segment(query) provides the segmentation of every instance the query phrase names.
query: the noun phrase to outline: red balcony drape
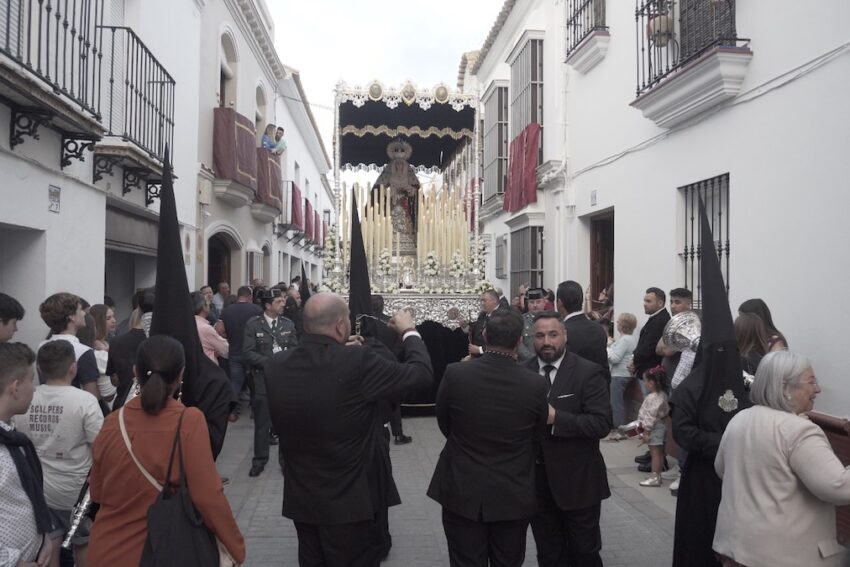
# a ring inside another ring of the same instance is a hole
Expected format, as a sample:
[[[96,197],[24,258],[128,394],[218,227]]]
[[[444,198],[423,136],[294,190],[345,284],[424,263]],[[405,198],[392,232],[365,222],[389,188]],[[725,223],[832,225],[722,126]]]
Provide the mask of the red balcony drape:
[[[318,211],[314,211],[314,222],[313,226],[314,230],[314,241],[319,244],[323,243],[323,233],[321,232],[322,228],[319,213]]]
[[[313,223],[314,219],[313,212],[313,208],[311,203],[308,198],[305,207],[305,216],[304,214],[305,222],[304,233],[309,240],[314,240],[314,230]]]
[[[503,211],[515,212],[520,210],[531,203],[535,203],[537,199],[536,190],[536,172],[541,130],[541,126],[536,123],[531,123],[510,143],[509,152],[509,164],[507,185],[504,196]]]
[[[292,205],[291,225],[293,229],[300,230],[304,230],[304,217],[302,207],[302,199],[300,190],[294,182],[292,184]]]
[[[213,156],[213,163],[216,177],[233,180],[256,191],[257,187],[257,160],[254,123],[248,118],[237,113],[232,108],[214,108]]]

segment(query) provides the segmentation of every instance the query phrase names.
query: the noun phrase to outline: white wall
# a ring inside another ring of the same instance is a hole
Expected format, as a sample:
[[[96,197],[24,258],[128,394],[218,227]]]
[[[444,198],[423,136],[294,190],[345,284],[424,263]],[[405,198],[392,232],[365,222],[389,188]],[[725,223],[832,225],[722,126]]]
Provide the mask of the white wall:
[[[590,218],[614,209],[616,311],[633,312],[643,321],[642,296],[649,285],[669,289],[683,285],[683,262],[677,255],[683,244],[684,202],[676,188],[725,173],[730,173],[730,302],[733,312],[744,299],[760,296],[770,305],[776,325],[788,338],[793,349],[810,355],[824,391],[817,404],[817,409],[846,417],[850,403],[850,390],[843,382],[844,360],[837,325],[850,316],[850,305],[841,299],[829,299],[830,291],[850,276],[843,245],[850,237],[845,217],[848,203],[850,109],[845,94],[850,88],[850,34],[844,24],[850,20],[850,5],[839,0],[824,2],[817,10],[826,16],[813,25],[801,26],[795,4],[786,0],[769,4],[737,2],[738,36],[750,38],[753,55],[739,98],[672,130],[661,129],[629,105],[635,99],[635,26],[633,5],[606,1],[611,40],[605,59],[584,75],[571,68],[553,71],[551,58],[546,62],[545,81],[555,74],[566,78],[558,97],[565,101],[567,138],[560,157],[547,154],[547,159],[566,159],[568,180],[564,190],[558,184],[537,193],[539,202],[526,210],[546,210],[545,285],[551,288],[564,279],[574,279],[587,286],[590,274]],[[493,50],[509,50],[518,34],[539,24],[540,5],[530,0],[518,2]],[[484,88],[492,78],[508,78],[501,54],[483,65],[478,77]],[[564,26],[563,4],[550,8],[548,25],[557,30]],[[483,228],[496,236],[505,230],[503,214]],[[549,134],[558,117],[546,107],[544,128]],[[818,58],[842,45],[846,48],[830,60]],[[488,276],[492,278],[494,264],[488,261]]]
[[[821,330],[824,321],[842,321],[850,315],[846,301],[831,302],[825,318],[814,306],[822,304],[825,290],[850,276],[850,270],[839,245],[850,238],[844,211],[848,203],[850,106],[843,95],[850,86],[850,51],[804,76],[779,76],[849,40],[850,35],[840,23],[850,20],[850,5],[835,0],[818,8],[821,13],[831,15],[814,26],[800,26],[789,1],[769,6],[738,2],[738,35],[751,38],[753,55],[739,99],[673,132],[660,129],[628,105],[635,97],[634,13],[630,6],[608,1],[611,44],[605,59],[585,76],[570,70],[568,96],[570,191],[574,192],[577,218],[568,222],[567,236],[560,243],[569,259],[562,277],[586,273],[589,264],[588,217],[613,205],[615,212],[616,309],[642,315],[641,299],[647,286],[656,285],[666,289],[683,284],[681,260],[676,256],[682,246],[683,203],[676,188],[727,172],[730,176],[731,261],[729,282],[732,313],[743,300],[760,296],[770,305],[776,325],[786,334],[793,349],[811,355],[824,392],[817,405],[820,410],[847,416],[850,391],[843,383],[842,369],[845,365],[836,334]],[[590,206],[590,193],[596,190],[597,206]]]

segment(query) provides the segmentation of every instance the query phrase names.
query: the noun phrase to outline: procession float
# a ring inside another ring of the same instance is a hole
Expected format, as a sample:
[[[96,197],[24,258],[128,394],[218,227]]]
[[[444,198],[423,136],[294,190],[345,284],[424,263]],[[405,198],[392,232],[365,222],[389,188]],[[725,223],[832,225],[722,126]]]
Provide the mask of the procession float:
[[[484,279],[484,244],[479,233],[478,204],[480,197],[479,160],[478,104],[476,95],[450,91],[443,83],[425,91],[408,82],[396,89],[375,81],[364,87],[350,87],[341,81],[335,89],[334,181],[337,221],[326,237],[324,249],[325,288],[344,294],[348,288],[352,207],[358,208],[373,293],[383,295],[387,313],[402,308],[412,308],[417,324],[433,322],[455,330],[461,320],[474,320],[479,311],[479,293],[492,286]],[[375,182],[344,181],[350,172],[378,174]]]

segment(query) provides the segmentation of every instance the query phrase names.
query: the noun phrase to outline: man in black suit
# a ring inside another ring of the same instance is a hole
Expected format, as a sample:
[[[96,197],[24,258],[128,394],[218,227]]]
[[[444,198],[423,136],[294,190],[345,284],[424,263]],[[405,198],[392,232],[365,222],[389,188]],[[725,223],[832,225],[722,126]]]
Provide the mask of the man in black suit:
[[[371,294],[371,302],[372,314],[377,320],[375,323],[375,338],[387,347],[396,358],[400,355],[402,346],[401,339],[388,325],[390,319],[384,312],[384,300],[382,296],[377,294]],[[412,442],[412,437],[404,434],[403,429],[401,410],[401,403],[391,403],[389,409],[389,421],[392,435],[396,445],[400,445],[407,444]]]
[[[638,379],[642,378],[644,372],[662,363],[662,356],[656,352],[657,346],[663,334],[663,331],[671,316],[665,308],[666,296],[664,291],[656,287],[651,287],[646,290],[643,302],[645,314],[650,315],[640,332],[638,342],[633,353],[633,359],[632,363],[634,374]]]
[[[645,314],[650,315],[647,321],[642,327],[629,369],[638,380],[645,396],[649,393],[644,388],[642,379],[644,372],[662,363],[662,355],[657,352],[657,346],[662,337],[664,329],[671,316],[665,308],[666,296],[664,291],[656,287],[651,287],[646,290],[643,301]],[[637,456],[634,460],[639,464],[638,469],[644,472],[650,470],[649,465],[651,458],[649,451]],[[667,470],[667,462],[665,457],[664,470]]]
[[[497,309],[491,314],[484,334],[486,345],[482,356],[471,361],[449,364],[437,393],[436,410],[439,427],[447,439],[428,489],[428,495],[443,506],[442,518],[452,566],[465,567],[494,565],[519,567],[524,562],[528,522],[537,509],[534,480],[536,448],[545,431],[548,409],[546,398],[548,384],[541,376],[517,365],[517,349],[522,337],[523,320],[514,309]]]
[[[495,309],[499,308],[500,302],[498,293],[492,288],[482,292],[480,299],[482,309],[477,320],[473,323],[472,336],[468,351],[470,356],[479,356],[483,353],[484,341],[484,337],[483,333],[490,315]]]
[[[605,463],[599,448],[599,440],[607,435],[612,425],[612,415],[606,374],[601,367],[578,356],[566,349],[568,334],[559,315],[554,312],[543,312],[536,317],[534,325],[534,345],[537,357],[525,364],[528,368],[548,378],[551,384],[548,396],[550,430],[544,435],[536,469],[536,475],[539,509],[531,524],[537,547],[539,567],[601,567],[600,551],[601,547],[600,517],[601,501],[610,496]]]
[[[581,285],[574,281],[569,280],[560,283],[557,289],[557,309],[563,318],[568,340],[569,351],[602,367],[606,373],[606,378],[610,383],[610,374],[607,353],[607,334],[605,328],[598,323],[591,321],[584,313],[582,308],[584,299],[584,295]]]
[[[304,333],[298,347],[273,355],[265,368],[272,421],[279,435],[284,467],[283,515],[294,521],[299,540],[299,561],[301,565],[375,566],[378,562],[375,543],[377,539],[376,515],[381,505],[381,497],[369,478],[375,459],[379,418],[378,400],[397,399],[407,387],[429,386],[432,376],[430,358],[408,312],[400,311],[390,322],[403,339],[402,363],[381,358],[373,349],[346,345],[352,331],[347,304],[337,294],[321,293],[310,297],[304,308]]]

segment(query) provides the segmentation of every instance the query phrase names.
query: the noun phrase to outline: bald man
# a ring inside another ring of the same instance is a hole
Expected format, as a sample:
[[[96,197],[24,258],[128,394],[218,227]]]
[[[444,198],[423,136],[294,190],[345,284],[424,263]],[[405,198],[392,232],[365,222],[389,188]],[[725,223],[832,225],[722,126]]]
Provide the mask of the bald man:
[[[382,500],[373,478],[380,400],[399,400],[406,389],[431,387],[432,371],[429,355],[409,313],[400,310],[388,325],[402,337],[401,363],[380,357],[370,348],[365,348],[352,336],[348,305],[337,295],[329,292],[312,295],[303,312],[304,333],[297,348],[274,355],[266,365],[269,406],[274,426],[279,435],[284,469],[283,515],[294,521],[299,539],[299,564],[320,565],[375,566],[379,560],[374,542],[378,536],[376,518]]]

